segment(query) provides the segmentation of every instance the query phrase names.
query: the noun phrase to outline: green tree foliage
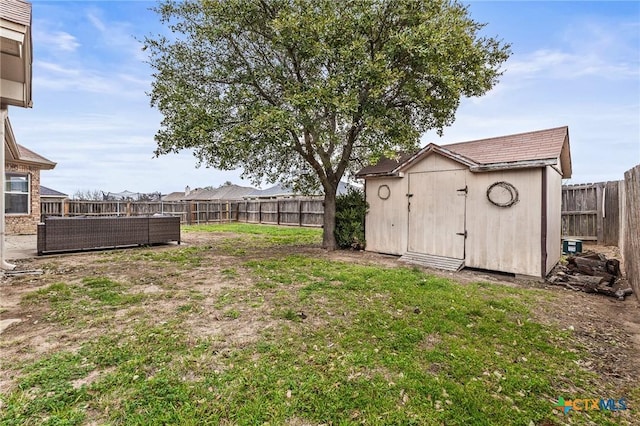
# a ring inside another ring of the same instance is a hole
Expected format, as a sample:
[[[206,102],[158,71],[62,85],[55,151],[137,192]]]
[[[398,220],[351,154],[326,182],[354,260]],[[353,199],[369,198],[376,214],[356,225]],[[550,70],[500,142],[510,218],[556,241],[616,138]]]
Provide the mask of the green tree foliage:
[[[371,0],[349,1],[319,0],[163,0],[156,9],[163,23],[173,32],[171,36],[149,36],[144,40],[155,72],[150,101],[164,116],[157,138],[156,156],[192,148],[199,162],[223,170],[240,168],[254,183],[279,181],[298,190],[322,188],[325,194],[324,247],[334,248],[336,189],[341,178],[389,151],[416,149],[420,133],[452,124],[461,97],[480,96],[492,88],[501,74],[500,66],[509,57],[509,46],[498,40],[479,35],[483,25],[472,20],[466,7],[453,0]]]
[[[343,248],[350,248],[359,250],[365,248],[365,218],[368,206],[364,196],[364,191],[357,189],[350,189],[346,194],[338,195],[336,199],[336,223],[335,236],[338,247]]]

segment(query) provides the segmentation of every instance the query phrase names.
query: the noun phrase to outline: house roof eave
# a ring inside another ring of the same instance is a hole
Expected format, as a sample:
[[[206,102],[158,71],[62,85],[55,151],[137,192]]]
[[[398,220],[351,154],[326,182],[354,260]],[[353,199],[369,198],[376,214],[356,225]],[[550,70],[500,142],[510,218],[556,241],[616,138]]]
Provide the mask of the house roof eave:
[[[571,178],[572,174],[572,166],[569,136],[568,129],[567,127],[567,132],[563,144],[560,155],[560,165],[562,173],[562,177],[565,179]]]
[[[509,162],[486,164],[479,164],[470,168],[470,172],[485,172],[516,169],[535,168],[540,168],[548,166],[554,166],[558,164],[558,158],[553,159],[535,160],[527,160],[523,161]]]
[[[33,166],[38,168],[42,170],[51,170],[55,168],[57,164],[58,163],[52,162],[44,162],[25,160],[19,159],[21,160],[11,160],[11,163],[24,165],[29,166]]]
[[[404,177],[404,173],[402,172],[393,173],[389,172],[380,172],[378,173],[374,173],[358,174],[357,173],[356,178],[360,179],[375,178],[380,178],[384,177],[391,178],[400,178]]]

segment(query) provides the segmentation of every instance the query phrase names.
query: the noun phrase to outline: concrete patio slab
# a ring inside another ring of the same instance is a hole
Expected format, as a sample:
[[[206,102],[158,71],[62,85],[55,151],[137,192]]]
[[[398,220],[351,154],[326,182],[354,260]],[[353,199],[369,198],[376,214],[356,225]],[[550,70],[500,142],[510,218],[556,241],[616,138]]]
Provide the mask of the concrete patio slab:
[[[5,257],[8,260],[27,259],[25,258],[37,257],[37,235],[7,235],[5,238],[5,248],[6,252]]]

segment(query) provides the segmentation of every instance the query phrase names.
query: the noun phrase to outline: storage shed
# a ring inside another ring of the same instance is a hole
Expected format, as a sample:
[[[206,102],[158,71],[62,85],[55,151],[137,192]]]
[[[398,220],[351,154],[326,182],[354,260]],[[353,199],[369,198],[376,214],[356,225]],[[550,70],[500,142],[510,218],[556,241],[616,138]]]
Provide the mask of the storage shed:
[[[572,176],[568,126],[550,129],[441,146],[431,143],[416,153],[381,159],[377,164],[363,168],[356,176],[365,179],[365,195],[370,207],[365,222],[366,250],[376,252],[400,255],[406,260],[441,269],[457,270],[466,267],[498,271],[533,277],[545,277],[561,257],[561,193],[562,179]]]

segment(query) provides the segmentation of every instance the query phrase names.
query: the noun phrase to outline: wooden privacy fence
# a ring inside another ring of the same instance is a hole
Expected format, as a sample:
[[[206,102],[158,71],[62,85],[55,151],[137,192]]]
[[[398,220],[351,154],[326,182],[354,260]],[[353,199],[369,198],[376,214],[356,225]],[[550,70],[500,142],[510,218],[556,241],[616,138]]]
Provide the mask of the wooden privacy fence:
[[[620,196],[620,182],[616,181],[588,184],[568,185],[562,186],[562,238],[571,238],[596,241],[600,244],[619,245],[621,223],[620,210],[624,201]]]
[[[324,213],[323,201],[316,199],[290,199],[286,200],[266,200],[237,202],[238,210],[237,221],[251,223],[259,223],[304,226],[322,226]]]
[[[162,214],[181,217],[181,224],[196,224],[230,222],[237,222],[275,224],[317,227],[322,227],[324,213],[323,200],[310,198],[299,198],[295,199],[236,201],[198,201],[158,202],[89,201],[71,200],[57,201],[41,200],[41,222],[47,217],[70,217],[85,216],[89,217],[110,216],[144,216],[158,214]]]
[[[622,211],[623,225],[621,235],[621,245],[627,278],[636,296],[640,301],[640,164],[625,173],[625,178],[622,193],[624,200]]]

